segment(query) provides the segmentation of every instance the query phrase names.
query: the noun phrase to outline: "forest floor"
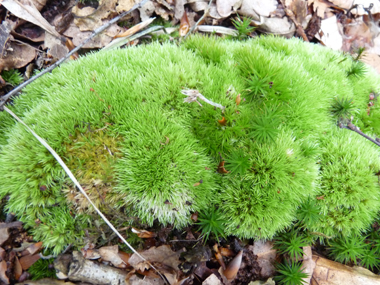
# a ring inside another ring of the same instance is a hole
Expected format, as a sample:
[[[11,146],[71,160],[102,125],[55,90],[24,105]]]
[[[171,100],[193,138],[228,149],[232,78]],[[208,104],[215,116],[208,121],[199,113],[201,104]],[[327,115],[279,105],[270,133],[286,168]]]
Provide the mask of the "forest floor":
[[[57,280],[24,281],[44,277],[71,276],[71,281],[98,284],[107,284],[94,275],[91,268],[103,273],[110,280],[128,279],[131,284],[222,284],[275,284],[272,278],[277,274],[274,264],[290,257],[275,250],[272,241],[262,242],[229,237],[218,240],[212,236],[205,242],[197,224],[180,231],[167,227],[163,228],[157,227],[143,229],[123,229],[143,256],[150,262],[144,261],[124,247],[118,248],[119,239],[111,235],[103,245],[87,244],[81,251],[84,258],[78,257],[69,247],[63,256],[42,256],[43,244],[28,234],[14,216],[8,214],[0,225],[0,284],[62,284]],[[152,0],[109,27],[83,46],[79,54],[108,47],[114,44],[131,46],[158,40],[182,41],[190,33],[211,33],[221,37],[236,37],[241,40],[255,37],[261,34],[274,34],[289,38],[296,37],[356,56],[361,53],[361,59],[380,73],[380,29],[378,23],[380,19],[380,2],[359,1],[291,0],[218,0],[214,1],[162,0]],[[32,77],[37,71],[45,69],[66,56],[75,47],[81,44],[97,29],[121,13],[130,10],[136,3],[132,0],[86,0],[82,1],[64,0],[2,0],[0,4],[1,27],[0,32],[0,99],[22,82]],[[308,274],[308,278],[298,278],[306,284],[380,284],[377,269],[372,270],[375,274],[358,267],[350,267],[328,260],[329,254],[325,245],[316,243],[299,250],[303,253],[302,264],[303,272]],[[86,269],[74,275],[69,272],[68,265],[75,265]],[[149,262],[158,269],[159,273],[151,268]],[[78,54],[69,57],[74,60]],[[330,270],[330,278],[325,274]],[[197,222],[196,214],[192,219]],[[378,228],[376,222],[373,227]]]

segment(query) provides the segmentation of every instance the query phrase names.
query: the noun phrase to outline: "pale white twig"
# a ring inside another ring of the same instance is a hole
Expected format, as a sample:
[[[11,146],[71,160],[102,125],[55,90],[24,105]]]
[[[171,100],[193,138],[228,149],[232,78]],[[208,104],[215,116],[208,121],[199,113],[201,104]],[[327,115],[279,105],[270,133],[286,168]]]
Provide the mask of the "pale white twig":
[[[200,93],[198,92],[200,91],[192,89],[190,90],[182,90],[181,93],[187,96],[189,96],[188,97],[184,99],[184,102],[190,103],[192,102],[196,102],[202,107],[201,103],[196,99],[198,99],[202,100],[207,103],[217,108],[220,108],[224,113],[225,107],[220,104],[216,103],[213,102],[209,100]]]

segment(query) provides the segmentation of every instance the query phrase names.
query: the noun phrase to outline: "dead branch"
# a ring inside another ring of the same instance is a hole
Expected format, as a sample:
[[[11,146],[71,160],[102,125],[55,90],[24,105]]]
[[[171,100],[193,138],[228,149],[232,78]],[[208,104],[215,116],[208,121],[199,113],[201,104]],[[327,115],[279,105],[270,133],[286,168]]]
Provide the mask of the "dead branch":
[[[357,133],[367,139],[375,144],[380,147],[380,141],[377,139],[375,140],[365,134],[356,126],[350,122],[346,125],[340,124],[339,127],[341,128],[348,129]]]
[[[52,65],[21,84],[5,95],[0,99],[0,111],[4,111],[3,107],[8,100],[14,95],[21,91],[25,87],[34,81],[38,78],[51,71],[58,66],[76,52],[93,38],[99,34],[110,26],[118,21],[135,10],[142,7],[148,0],[142,0],[141,2],[133,6],[130,10],[123,13],[113,19],[109,22],[98,28],[98,29],[94,30],[90,37],[88,38],[81,44],[69,52],[66,56],[62,58]]]

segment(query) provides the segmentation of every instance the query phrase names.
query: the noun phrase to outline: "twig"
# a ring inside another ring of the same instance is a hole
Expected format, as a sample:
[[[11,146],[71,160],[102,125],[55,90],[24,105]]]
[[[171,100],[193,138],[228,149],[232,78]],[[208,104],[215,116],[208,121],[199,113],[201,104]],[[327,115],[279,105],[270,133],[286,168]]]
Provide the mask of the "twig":
[[[82,43],[72,50],[64,57],[59,60],[55,63],[18,86],[14,89],[5,95],[0,99],[0,111],[4,111],[3,107],[8,100],[14,95],[19,92],[25,87],[43,75],[51,71],[67,59],[76,52],[93,38],[99,34],[110,26],[118,21],[135,10],[142,7],[148,0],[142,0],[141,2],[133,6],[130,10],[123,13],[113,19],[109,22],[95,30],[93,32],[89,38],[88,38]]]
[[[357,133],[367,139],[375,144],[380,147],[380,142],[377,140],[375,140],[365,134],[356,126],[350,122],[346,125],[340,124],[339,127],[342,128],[348,129]]]
[[[185,40],[188,36],[189,35],[193,32],[203,19],[208,15],[211,5],[211,4],[213,0],[210,0],[206,9],[205,10],[203,15],[202,16],[195,24],[190,30],[184,37]]]
[[[280,0],[281,3],[284,8],[285,14],[292,20],[295,25],[297,29],[298,34],[301,35],[301,36],[305,42],[309,42],[309,40],[302,26],[297,20],[294,15],[293,11],[286,7],[286,6],[283,0]]]
[[[220,108],[224,113],[225,107],[220,104],[216,103],[213,102],[209,100],[200,93],[198,92],[200,91],[196,90],[190,89],[192,90],[182,90],[181,93],[187,96],[189,96],[188,97],[184,99],[184,102],[190,103],[192,102],[196,102],[202,107],[203,107],[201,103],[197,100],[198,98],[213,106],[217,108]]]

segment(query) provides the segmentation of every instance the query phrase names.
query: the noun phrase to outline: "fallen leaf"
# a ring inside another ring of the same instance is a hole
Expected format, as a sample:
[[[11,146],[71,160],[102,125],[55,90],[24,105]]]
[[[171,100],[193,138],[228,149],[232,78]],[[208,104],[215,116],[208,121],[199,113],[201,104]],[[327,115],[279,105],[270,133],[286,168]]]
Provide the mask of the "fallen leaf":
[[[14,263],[14,271],[15,279],[18,280],[21,276],[23,271],[20,263],[17,257],[18,256],[15,256]]]
[[[227,123],[226,118],[225,120],[225,116],[224,118],[223,116],[221,120],[218,120],[218,121],[220,125],[225,126]]]
[[[175,3],[175,13],[174,15],[176,19],[180,20],[182,18],[184,11],[185,13],[184,5],[187,4],[187,0],[176,0]]]
[[[179,35],[182,37],[186,35],[190,29],[190,26],[186,11],[184,11],[183,15],[180,21]]]
[[[38,252],[42,249],[43,242],[37,242],[39,243],[35,243],[31,245],[26,249],[29,253],[31,255],[33,255]]]
[[[223,257],[220,252],[216,252],[215,255],[215,257],[219,264],[222,268],[224,271],[226,268],[226,266],[224,262]]]
[[[339,50],[342,48],[343,42],[343,38],[339,31],[338,23],[337,18],[338,17],[334,16],[332,17],[331,17],[321,21],[321,30],[323,34],[321,37],[317,33],[315,37],[322,41],[327,47],[329,47],[334,50]]]
[[[222,256],[231,257],[235,255],[234,251],[230,250],[232,249],[222,247],[222,248],[219,249],[220,252]]]
[[[324,200],[324,195],[317,197],[317,200]]]
[[[101,256],[98,249],[86,249],[82,248],[81,251],[82,254],[85,259],[89,259],[92,260],[100,258]]]
[[[225,161],[221,161],[218,166],[217,172],[218,171],[220,173],[228,173],[228,172],[224,167]]]
[[[55,29],[41,14],[33,4],[30,0],[24,0],[25,5],[17,0],[2,0],[1,4],[9,11],[13,14],[19,18],[23,19],[36,25],[42,28],[46,31],[60,39],[60,35]]]
[[[136,234],[137,234],[138,237],[143,238],[151,238],[156,237],[156,233],[145,230],[143,230],[137,229],[132,227],[132,232]]]
[[[274,12],[277,8],[278,4],[276,0],[268,0],[264,1],[260,0],[244,0],[242,1],[241,10],[238,12],[242,12],[245,15],[251,17],[256,20],[260,19],[259,18],[258,15],[266,17],[270,17],[270,13]]]
[[[174,269],[178,269],[178,265],[180,264],[179,257],[179,253],[173,252],[168,245],[164,245],[157,247],[153,247],[143,252],[139,253],[150,262],[153,263],[160,263],[164,265],[168,266]],[[133,254],[129,260],[130,265],[134,267],[135,269],[138,267],[139,263],[143,263],[144,262],[138,255],[134,254]]]
[[[308,3],[309,7],[312,3],[313,5],[313,11],[317,13],[317,15],[323,19],[325,18],[325,13],[326,9],[334,5],[332,4],[328,4],[327,1],[319,0],[309,0]]]
[[[194,212],[196,213],[192,213],[191,216],[191,220],[195,222],[199,221],[198,220],[198,212]]]
[[[113,38],[127,37],[132,35],[146,27],[154,21],[155,17],[154,17],[140,23],[132,27],[124,32],[117,35]],[[109,43],[112,44],[112,43],[113,42]]]
[[[139,2],[140,1],[130,0],[118,0],[117,3],[116,10],[119,14],[125,11],[129,11],[135,4]]]
[[[235,101],[237,106],[240,105],[241,99],[241,95],[240,92],[237,96]]]
[[[129,262],[128,262],[130,257],[131,257],[132,254],[127,253],[122,251],[119,251],[118,254],[123,261],[127,266],[130,266]]]
[[[33,60],[34,60],[36,54],[36,50],[32,46],[25,44],[19,44],[14,42],[10,42],[9,48],[4,53],[2,58],[0,58],[0,71],[4,69],[8,70],[11,69],[17,69],[23,67],[29,63]]]
[[[0,231],[0,245],[1,245],[6,241],[8,240],[9,236],[9,228],[1,228]],[[7,223],[0,223],[0,225],[5,224]]]
[[[0,56],[1,58],[4,52],[5,52],[7,48],[8,42],[11,36],[10,35],[11,30],[12,30],[11,26],[7,21],[3,21],[1,25],[0,26]]]
[[[40,255],[38,254],[34,254],[36,255],[28,255],[21,257],[19,261],[23,270],[27,270],[31,266],[37,261],[40,259]]]
[[[369,65],[376,70],[377,73],[380,74],[380,59],[379,55],[372,53],[364,53],[360,60],[365,63]]]
[[[9,279],[6,274],[7,269],[7,265],[5,261],[3,259],[0,263],[0,281],[1,279],[4,283],[9,284]]]
[[[145,21],[149,19],[152,16],[156,9],[154,4],[153,1],[147,1],[142,7],[138,9],[140,13],[140,15],[141,21]]]
[[[233,11],[235,11],[240,8],[241,4],[242,4],[242,0],[216,0],[216,5],[218,13],[223,17],[227,17],[230,16]],[[268,1],[263,1],[266,2]]]
[[[99,248],[99,253],[101,257],[104,261],[108,261],[112,263],[115,267],[120,268],[125,268],[127,267],[123,260],[121,258],[118,253],[118,246],[116,245],[112,246],[107,246]]]

